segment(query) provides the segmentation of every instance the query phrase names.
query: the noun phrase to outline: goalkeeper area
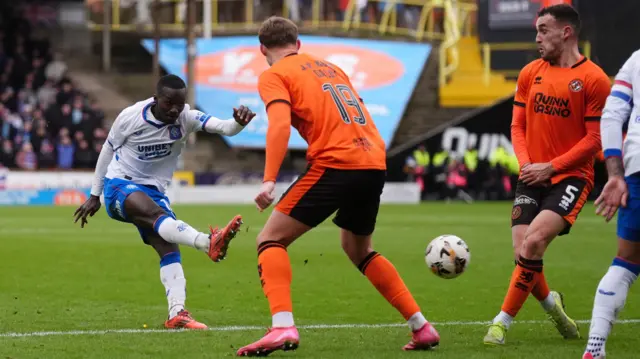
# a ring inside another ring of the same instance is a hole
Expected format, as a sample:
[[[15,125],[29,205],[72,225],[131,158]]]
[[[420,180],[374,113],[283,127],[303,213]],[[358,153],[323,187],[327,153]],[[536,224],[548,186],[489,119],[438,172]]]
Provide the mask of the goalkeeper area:
[[[510,330],[505,347],[486,347],[482,342],[486,326],[500,308],[513,268],[510,222],[511,203],[499,202],[469,205],[437,203],[414,205],[382,205],[374,238],[374,248],[393,262],[426,315],[441,334],[440,346],[428,353],[401,352],[401,347],[410,339],[403,319],[350,262],[340,247],[339,230],[329,221],[308,233],[289,248],[293,272],[292,293],[295,319],[301,334],[300,348],[294,353],[275,352],[271,357],[310,358],[465,358],[577,358],[583,354],[596,287],[616,253],[615,225],[595,216],[592,202],[586,205],[570,235],[556,239],[545,257],[545,274],[551,288],[563,293],[568,314],[578,321],[583,339],[568,342],[559,335],[536,300],[530,297]],[[183,264],[187,280],[187,307],[195,317],[212,328],[205,332],[163,330],[167,307],[158,273],[158,255],[141,241],[134,226],[110,220],[102,208],[83,230],[72,222],[75,207],[0,207],[0,234],[4,253],[0,266],[0,353],[2,358],[215,358],[234,357],[236,349],[262,335],[271,322],[268,304],[261,289],[257,269],[255,238],[269,214],[257,212],[254,206],[174,206],[177,216],[201,230],[241,212],[245,223],[242,231],[232,243],[226,261],[213,264],[205,255],[190,248],[182,248]],[[424,250],[431,239],[446,233],[458,235],[470,246],[471,258],[467,273],[451,281],[434,276],[424,263]],[[636,358],[640,328],[640,306],[636,305],[638,286],[632,288],[627,305],[607,344],[607,354],[612,358]]]

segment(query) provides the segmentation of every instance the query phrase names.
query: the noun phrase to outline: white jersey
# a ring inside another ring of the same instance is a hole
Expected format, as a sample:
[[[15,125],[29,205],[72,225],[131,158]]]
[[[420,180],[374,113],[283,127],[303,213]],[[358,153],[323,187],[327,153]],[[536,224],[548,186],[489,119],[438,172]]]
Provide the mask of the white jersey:
[[[191,110],[187,104],[174,124],[166,124],[154,118],[150,109],[154,102],[152,98],[139,102],[123,110],[114,122],[102,151],[96,167],[96,173],[91,194],[99,196],[102,191],[104,177],[111,179],[116,178],[128,180],[138,184],[151,185],[155,186],[163,193],[171,182],[178,163],[178,159],[187,141],[189,134],[203,130],[210,133],[217,133],[232,136],[240,132],[244,128],[233,119],[224,121],[196,110]]]
[[[619,71],[615,78],[615,82],[606,103],[601,120],[601,137],[605,157],[620,156],[624,158],[625,176],[640,172],[640,54],[640,49],[632,54]],[[623,124],[629,120],[627,135],[623,144]]]

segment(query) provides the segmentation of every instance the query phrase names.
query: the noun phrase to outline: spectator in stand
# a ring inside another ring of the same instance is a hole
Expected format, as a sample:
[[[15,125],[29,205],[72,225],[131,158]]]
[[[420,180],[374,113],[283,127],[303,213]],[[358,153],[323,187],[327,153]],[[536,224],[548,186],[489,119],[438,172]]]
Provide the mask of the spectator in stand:
[[[62,105],[70,103],[75,94],[74,87],[73,89],[73,84],[68,80],[63,80],[61,83],[61,89],[58,93],[56,97],[56,101],[58,105]]]
[[[9,168],[14,168],[16,165],[15,161],[16,153],[15,155],[14,145],[12,141],[8,139],[4,139],[2,142],[2,146],[0,154],[0,162],[4,167]]]
[[[56,52],[53,56],[53,61],[49,63],[46,67],[45,73],[46,79],[53,83],[57,83],[61,81],[66,74],[68,69],[67,65],[63,60],[62,53]]]
[[[75,153],[74,163],[74,167],[80,169],[88,169],[93,168],[97,160],[96,153],[90,148],[88,142],[83,139],[78,142],[78,147]]]
[[[33,148],[30,142],[24,142],[21,149],[16,156],[16,164],[20,169],[27,170],[37,170],[38,159],[36,154],[33,150]]]
[[[36,122],[34,134],[31,139],[31,142],[36,152],[41,152],[41,147],[44,141],[51,141],[50,137],[45,126],[40,122]]]
[[[71,139],[68,134],[65,134],[60,136],[59,142],[57,146],[58,160],[58,168],[63,169],[70,169],[73,167],[75,147]]]
[[[40,169],[53,169],[57,167],[57,162],[55,150],[54,146],[49,138],[45,138],[41,143],[38,153],[38,165]]]
[[[37,92],[37,99],[40,104],[45,107],[45,109],[56,101],[57,90],[55,88],[53,84],[55,83],[50,80],[47,80],[42,87],[39,88]]]

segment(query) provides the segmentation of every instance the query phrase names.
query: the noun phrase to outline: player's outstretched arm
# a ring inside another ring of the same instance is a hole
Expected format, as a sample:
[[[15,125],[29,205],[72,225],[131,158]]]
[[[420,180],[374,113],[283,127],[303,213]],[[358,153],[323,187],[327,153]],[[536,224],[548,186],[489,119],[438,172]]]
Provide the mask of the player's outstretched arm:
[[[196,130],[203,130],[208,133],[215,133],[227,136],[234,136],[243,130],[247,124],[249,124],[256,115],[247,106],[241,106],[238,108],[233,108],[233,119],[226,120],[222,120],[210,115],[208,115],[196,110],[190,110],[188,116],[190,121],[191,121],[195,124]]]

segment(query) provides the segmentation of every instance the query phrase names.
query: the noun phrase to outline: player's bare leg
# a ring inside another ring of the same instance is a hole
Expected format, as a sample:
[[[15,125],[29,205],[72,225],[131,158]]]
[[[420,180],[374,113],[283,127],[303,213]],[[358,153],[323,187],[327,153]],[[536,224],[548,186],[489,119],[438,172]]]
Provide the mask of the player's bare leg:
[[[549,244],[566,226],[565,220],[557,213],[548,210],[544,210],[539,213],[526,231],[524,241],[521,246],[517,265],[512,275],[508,291],[502,306],[502,310],[495,318],[484,339],[485,344],[504,344],[507,329],[513,319],[517,314],[533,289],[543,277],[543,256]],[[562,300],[559,296],[555,298],[556,305],[548,311],[551,320],[555,323],[557,328],[565,338],[579,338],[580,336],[577,325],[564,311]]]
[[[596,292],[587,346],[582,359],[605,359],[605,345],[615,320],[624,307],[630,286],[637,280],[640,270],[640,242],[630,241],[618,237],[618,249],[617,256],[613,261],[607,272],[600,282]]]
[[[269,302],[272,319],[272,326],[263,338],[251,344],[241,348],[237,352],[237,356],[265,356],[276,350],[296,350],[299,344],[299,334],[295,326],[292,310],[291,289],[292,272],[289,257],[287,251],[287,247],[311,228],[293,218],[278,211],[274,210],[257,238],[258,262],[258,270],[262,287]]]
[[[342,248],[352,262],[370,281],[385,299],[401,313],[407,322],[412,332],[412,340],[402,348],[406,350],[423,350],[430,349],[438,345],[440,338],[438,333],[425,318],[421,312],[419,307],[397,271],[391,262],[373,250],[371,243],[372,235],[357,235],[350,231],[342,229],[341,234]]]
[[[181,220],[177,220],[172,218],[148,196],[142,192],[134,192],[126,198],[124,206],[127,215],[135,225],[142,227],[153,229],[161,238],[170,243],[185,245],[195,248],[204,252],[215,262],[218,262],[226,257],[227,249],[231,240],[235,237],[242,223],[241,216],[236,216],[224,227],[220,230],[212,228],[209,235],[198,231]]]
[[[168,318],[165,322],[165,327],[171,329],[179,328],[190,329],[207,329],[206,325],[193,319],[190,314],[185,308],[186,296],[186,281],[181,263],[181,257],[178,245],[173,243],[169,243],[165,241],[157,235],[153,234],[147,237],[147,243],[153,247],[160,257],[160,277],[161,281],[165,287],[169,313]]]

